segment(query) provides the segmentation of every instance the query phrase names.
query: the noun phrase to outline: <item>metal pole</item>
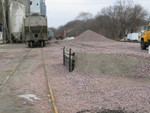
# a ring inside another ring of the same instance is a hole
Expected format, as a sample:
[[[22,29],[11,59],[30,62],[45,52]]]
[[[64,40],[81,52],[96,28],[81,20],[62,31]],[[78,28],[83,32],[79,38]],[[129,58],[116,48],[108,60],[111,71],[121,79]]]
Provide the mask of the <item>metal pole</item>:
[[[63,65],[65,65],[65,46],[63,49]]]
[[[4,30],[5,34],[4,32],[4,37],[3,38],[5,43],[8,42],[9,38],[10,39],[7,25],[6,18],[5,8],[4,4],[4,0],[1,1],[2,4],[2,8],[3,12],[2,10],[3,16],[3,24]],[[8,40],[6,38],[7,36]]]
[[[71,72],[71,49],[70,47],[69,54],[69,72]]]
[[[75,53],[73,53],[72,56],[73,57],[72,62],[72,72],[74,70],[75,64],[75,58],[74,60]]]

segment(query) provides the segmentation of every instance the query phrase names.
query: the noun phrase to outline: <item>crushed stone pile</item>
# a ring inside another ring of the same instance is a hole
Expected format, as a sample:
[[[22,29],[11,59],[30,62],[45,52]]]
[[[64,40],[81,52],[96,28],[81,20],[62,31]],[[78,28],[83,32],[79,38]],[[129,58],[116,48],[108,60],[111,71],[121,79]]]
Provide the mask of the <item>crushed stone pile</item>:
[[[140,64],[141,65],[145,64],[146,61],[142,59],[134,57],[128,56],[119,55],[111,54],[101,54],[83,53],[76,53],[76,66],[74,71],[78,73],[87,74],[95,74],[106,75],[110,75],[114,76],[117,75],[124,76],[131,76],[129,75],[135,76],[131,74],[135,73],[137,71],[136,68],[136,66]]]
[[[90,30],[87,30],[75,38],[75,41],[86,41],[99,42],[109,42],[114,40],[112,40],[107,38],[102,35],[98,34],[97,33]]]

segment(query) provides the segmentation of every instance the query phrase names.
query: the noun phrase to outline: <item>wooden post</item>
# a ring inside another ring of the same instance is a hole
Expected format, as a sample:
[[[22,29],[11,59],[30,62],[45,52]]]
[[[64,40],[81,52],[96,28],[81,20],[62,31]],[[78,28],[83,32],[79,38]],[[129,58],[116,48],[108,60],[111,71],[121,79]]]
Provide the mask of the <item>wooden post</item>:
[[[63,49],[63,65],[65,65],[65,46]]]
[[[69,72],[71,72],[71,49],[70,47],[69,54]]]
[[[73,56],[72,63],[72,72],[74,70],[75,66],[75,58],[74,60],[75,53],[73,51],[72,58]]]

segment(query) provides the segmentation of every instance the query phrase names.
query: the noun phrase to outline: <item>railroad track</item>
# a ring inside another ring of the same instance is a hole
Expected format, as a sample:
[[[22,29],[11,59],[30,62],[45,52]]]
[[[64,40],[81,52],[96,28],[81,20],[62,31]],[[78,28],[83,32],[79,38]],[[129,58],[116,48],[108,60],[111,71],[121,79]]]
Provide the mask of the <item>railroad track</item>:
[[[19,62],[11,71],[6,78],[2,83],[1,85],[0,83],[0,92],[2,89],[6,84],[11,77],[11,76],[15,75],[14,74],[17,70],[24,60],[25,58],[26,60],[26,58],[31,51],[33,49],[30,49],[19,61]]]
[[[44,55],[44,51],[42,47],[41,49],[42,53],[42,61],[44,65],[44,67],[43,67],[45,72],[45,76],[47,81],[48,88],[50,95],[50,99],[52,100],[53,110],[54,108],[54,113],[59,113],[57,108],[56,105],[56,104],[54,96],[50,83],[48,79],[48,74],[47,67],[45,63]],[[19,61],[17,65],[13,68],[6,78],[2,83],[1,85],[0,83],[0,92],[3,88],[7,83],[12,76],[13,76],[20,66],[24,61],[31,51],[33,49],[30,49]]]
[[[50,83],[48,79],[48,74],[47,67],[45,63],[44,54],[43,47],[42,50],[42,59],[44,66],[45,74],[48,86],[50,95],[50,99],[52,100],[53,110],[54,108],[54,113],[59,113],[57,108],[54,96]]]

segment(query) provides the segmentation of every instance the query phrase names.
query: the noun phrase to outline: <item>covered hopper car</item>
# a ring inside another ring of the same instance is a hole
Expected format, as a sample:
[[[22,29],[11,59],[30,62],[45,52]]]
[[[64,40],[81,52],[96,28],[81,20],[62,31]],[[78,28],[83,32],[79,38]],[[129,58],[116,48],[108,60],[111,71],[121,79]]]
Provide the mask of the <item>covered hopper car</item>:
[[[25,40],[27,43],[29,47],[38,46],[44,47],[45,45],[45,43],[48,39],[48,35],[47,22],[47,18],[43,15],[35,14],[31,14],[33,15],[26,16],[24,20],[24,24],[25,36]]]

